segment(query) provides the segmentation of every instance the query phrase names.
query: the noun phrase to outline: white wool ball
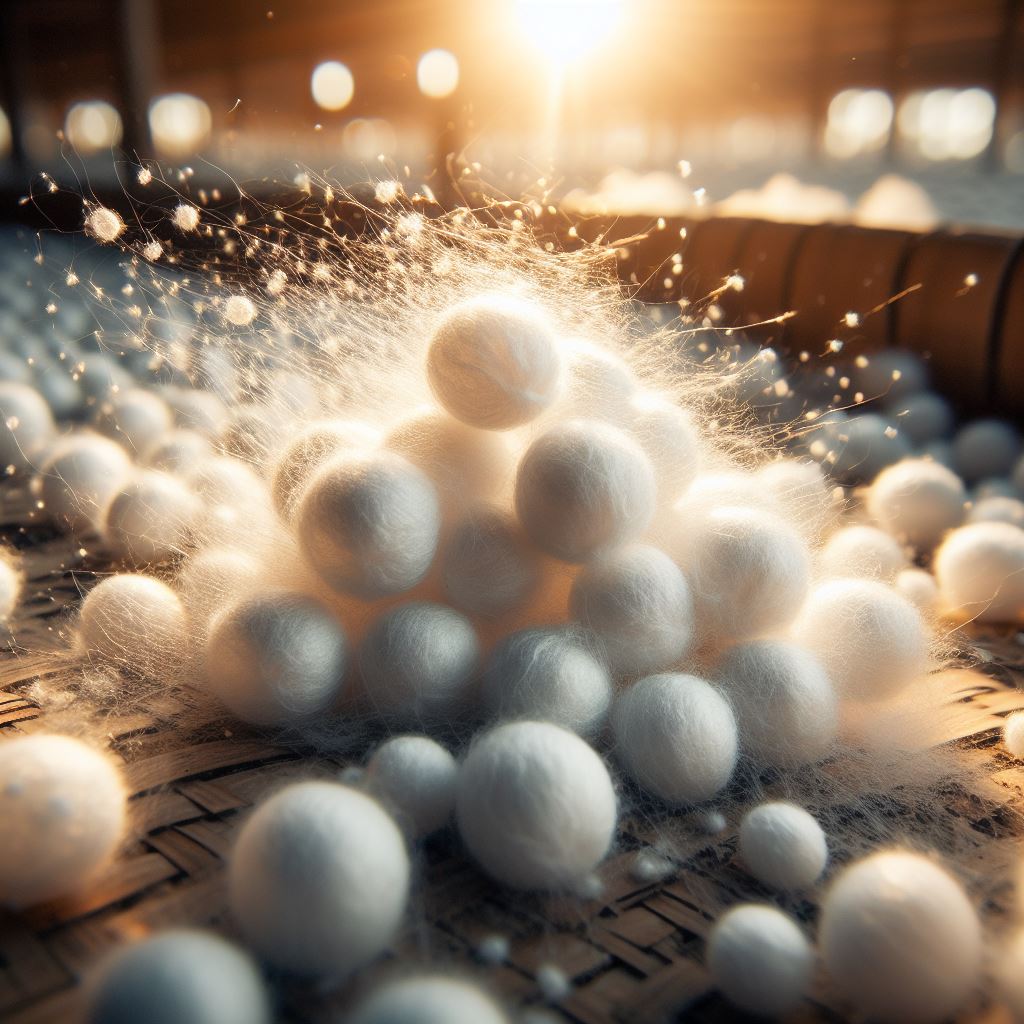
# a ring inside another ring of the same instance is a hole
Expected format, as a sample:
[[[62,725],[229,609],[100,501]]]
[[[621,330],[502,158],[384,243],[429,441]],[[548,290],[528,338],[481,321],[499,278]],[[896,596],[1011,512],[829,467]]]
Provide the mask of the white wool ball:
[[[1014,757],[1019,759],[1024,758],[1024,712],[1018,712],[1011,713],[1004,721],[1003,730],[1003,741],[1009,753]]]
[[[760,881],[771,888],[783,891],[807,889],[818,880],[825,868],[828,858],[828,849],[825,834],[816,819],[803,808],[789,802],[780,801],[761,804],[747,813],[742,820],[739,833],[739,851],[750,873]]]
[[[42,399],[46,402],[53,417],[60,420],[75,418],[81,412],[83,404],[82,390],[77,380],[73,379],[61,364],[55,363],[37,363],[35,368],[36,372],[34,386]]]
[[[682,572],[668,556],[656,548],[637,544],[620,548],[596,559],[587,565],[574,581],[570,597],[571,615],[595,633],[602,646],[602,652],[615,677],[644,675],[670,667],[688,651],[694,638],[694,608],[689,586]]]
[[[570,629],[537,627],[510,634],[492,653],[483,677],[481,699],[487,714],[496,717],[550,721],[587,737],[597,734],[605,720],[612,698],[612,684],[607,668],[588,648],[582,635]]]
[[[975,503],[968,513],[967,518],[967,523],[990,522],[1002,522],[1024,529],[1024,502],[1014,497],[994,496],[985,498]]]
[[[934,561],[934,572],[939,586],[942,602],[949,610],[976,621],[989,622],[1018,622],[1024,620],[1024,530],[1002,522],[984,522],[965,526],[951,533],[937,551]]]
[[[592,871],[605,856],[613,840],[617,814],[616,797],[610,775],[598,754],[574,733],[548,722],[522,721],[497,726],[477,737],[459,771],[456,811],[459,830],[466,845],[485,871],[501,882],[518,889],[556,889],[573,886]]]
[[[663,501],[672,503],[679,499],[697,475],[700,465],[702,440],[692,414],[669,400],[655,394],[645,393],[636,396],[630,404],[629,415],[624,421],[647,455],[655,471],[659,496]]]
[[[144,461],[150,468],[169,471],[187,471],[213,454],[208,438],[198,431],[185,428],[171,430],[144,453]]]
[[[255,559],[238,550],[211,548],[190,555],[182,566],[177,582],[177,586],[187,611],[193,637],[201,640],[205,639],[211,618],[221,607],[244,596],[246,592],[254,589],[263,576],[259,563]]]
[[[347,643],[342,627],[326,607],[311,597],[286,591],[262,591],[225,608],[212,622],[203,657],[204,687],[226,705],[238,718],[255,725],[281,725],[306,719],[329,708],[341,692],[347,661]]]
[[[567,380],[564,398],[558,409],[569,417],[598,418],[618,422],[628,420],[630,402],[638,388],[636,377],[622,358],[601,346],[579,338],[573,338],[563,342],[562,349],[567,366]]]
[[[925,390],[928,385],[928,371],[920,356],[911,351],[903,349],[889,349],[874,353],[860,361],[856,369],[855,378],[857,387],[867,399],[884,398],[888,405],[898,404],[911,395]]]
[[[178,426],[196,431],[209,438],[219,435],[227,424],[228,412],[221,398],[213,392],[196,389],[176,388],[165,388],[162,393],[172,410],[175,422]]]
[[[914,446],[919,446],[948,437],[952,432],[955,420],[951,406],[947,400],[935,392],[924,391],[909,395],[905,399],[889,402],[889,409],[896,418],[896,422],[900,430]]]
[[[1000,944],[997,954],[997,963],[995,969],[995,977],[998,993],[1009,1011],[1013,1021],[1017,1024],[1024,1022],[1024,929],[1018,931]]]
[[[823,960],[835,984],[861,1014],[877,1020],[914,1024],[936,1024],[954,1016],[979,982],[982,947],[980,921],[959,882],[928,858],[905,850],[878,851],[846,869],[830,888],[823,902],[819,928],[819,944]]]
[[[680,501],[675,505],[681,516],[691,517],[709,512],[721,507],[749,507],[763,509],[770,502],[774,502],[774,497],[767,495],[756,474],[734,471],[701,473]]]
[[[38,479],[40,497],[50,520],[77,533],[83,533],[100,530],[109,503],[121,488],[131,472],[131,463],[123,448],[110,440],[89,434],[67,436],[54,446],[41,467]]]
[[[893,583],[894,588],[924,614],[932,614],[936,609],[939,602],[939,589],[934,577],[927,571],[916,568],[908,568],[898,573]]]
[[[1011,473],[1010,478],[1018,493],[1024,497],[1024,455],[1017,460]]]
[[[137,388],[114,394],[103,403],[96,418],[95,426],[98,432],[122,444],[129,452],[141,456],[161,440],[172,428],[173,418],[169,407],[157,394]]]
[[[555,426],[534,441],[521,459],[515,484],[515,506],[518,517],[531,540],[548,553],[567,562],[583,562],[600,551],[640,537],[649,524],[654,513],[657,491],[653,467],[637,443],[615,427],[595,421],[573,420]]]
[[[294,519],[297,536],[309,561],[333,589],[366,598],[374,598],[408,591],[424,578],[433,560],[440,532],[441,514],[436,490],[423,472],[395,453],[383,451],[366,454],[334,457],[322,465],[309,482],[298,505]]]
[[[715,680],[731,702],[736,719],[742,749],[758,763],[784,768],[790,768],[820,760],[830,751],[838,729],[838,702],[832,683],[818,659],[801,647],[784,641],[766,640],[733,646],[715,670]]]
[[[396,824],[373,798],[339,784],[311,780],[287,786],[261,804],[243,826],[230,857],[228,875],[230,906],[247,942],[274,966],[297,974],[339,977],[360,968],[382,952],[394,937],[404,915],[409,891],[410,865],[404,840]]]
[[[0,819],[4,824],[4,836],[0,846],[0,905],[17,909],[79,890],[112,858],[120,844],[126,827],[126,790],[118,769],[106,755],[69,736],[38,734],[16,737],[0,744]]]
[[[832,521],[836,511],[836,506],[830,488],[820,467],[816,463],[794,458],[782,458],[764,465],[753,478],[766,492],[771,501],[784,513],[787,518],[813,539],[819,537]]]
[[[366,777],[370,790],[390,808],[398,821],[415,837],[427,836],[443,827],[451,817],[454,809],[458,767],[454,757],[442,746],[428,737],[416,735],[401,735],[390,738],[375,750],[368,763]]]
[[[54,433],[55,427],[50,407],[37,390],[26,384],[7,381],[0,383],[0,475],[10,466],[20,469],[26,468]]]
[[[893,696],[926,671],[928,663],[928,634],[921,615],[916,607],[890,587],[873,580],[841,579],[824,583],[812,591],[794,628],[796,640],[817,656],[842,697],[863,701],[881,700]]]
[[[953,453],[954,467],[961,477],[969,483],[989,477],[1007,476],[1012,472],[1021,452],[1021,437],[1012,425],[1004,421],[993,419],[983,419],[971,422],[960,429],[953,439]]]
[[[191,232],[197,230],[200,220],[200,213],[197,207],[189,203],[182,202],[175,206],[172,212],[172,219],[175,226],[180,232]]]
[[[487,507],[473,511],[453,529],[442,555],[441,570],[445,595],[449,602],[465,613],[487,619],[495,618],[524,605],[537,590],[542,576],[541,555],[530,545],[514,517],[502,509]]]
[[[442,410],[429,406],[415,411],[390,429],[383,443],[386,448],[399,454],[424,471],[434,483],[444,504],[462,507],[468,501],[496,497],[507,488],[514,476],[514,448],[508,436],[462,423]]]
[[[443,605],[419,601],[401,605],[383,614],[367,631],[359,651],[359,664],[367,699],[388,720],[401,723],[440,723],[460,716],[470,711],[475,698],[473,689],[480,658],[479,642],[471,623],[460,613]]]
[[[485,992],[470,982],[454,978],[421,975],[409,977],[382,985],[360,1002],[345,1020],[347,1024],[509,1024],[509,1018]]]
[[[106,511],[104,530],[105,539],[115,557],[130,560],[140,565],[164,560],[181,551],[201,506],[195,495],[179,479],[164,473],[151,471],[138,474],[112,500]]]
[[[728,703],[712,685],[696,676],[674,673],[645,677],[619,695],[613,707],[612,724],[616,755],[630,777],[640,786],[672,806],[709,800],[728,784],[737,762],[738,742],[736,721]]]
[[[87,214],[84,225],[86,233],[104,243],[110,243],[116,240],[125,229],[125,225],[119,213],[107,207],[98,206]]]
[[[895,537],[921,551],[929,551],[937,545],[945,533],[963,522],[967,497],[963,483],[957,475],[947,468],[929,460],[909,459],[889,467],[880,473],[869,489],[866,502],[868,512],[882,527]]]
[[[858,524],[838,529],[826,542],[818,553],[818,571],[823,578],[871,578],[889,581],[909,564],[908,556],[898,541],[888,533],[876,527]]]
[[[186,474],[186,482],[212,508],[237,506],[242,509],[263,504],[267,501],[266,488],[257,474],[245,463],[233,457],[216,455],[202,461]]]
[[[806,596],[810,580],[810,557],[806,544],[790,525],[776,516],[753,509],[723,508],[692,521],[682,521],[677,528],[685,545],[683,565],[694,599],[698,636],[716,641],[752,638],[787,625],[797,613]]]
[[[989,477],[974,484],[971,490],[971,498],[976,504],[988,498],[995,497],[1004,497],[1018,499],[1022,496],[1012,479],[1004,477]]]
[[[923,446],[917,454],[922,458],[926,458],[945,466],[950,469],[954,469],[952,446],[950,441],[942,440],[940,441],[932,441]]]
[[[172,929],[119,949],[105,959],[87,984],[85,1024],[185,1024],[271,1024],[273,1017],[268,991],[252,958],[219,936],[194,929]]]
[[[899,433],[898,425],[886,417],[873,413],[854,416],[834,430],[834,439],[828,459],[833,475],[843,482],[848,484],[872,481],[886,467],[907,457],[910,452],[909,441]]]
[[[532,304],[511,296],[492,294],[465,301],[448,311],[431,337],[427,359],[427,374],[431,388],[440,403],[457,419],[481,429],[499,430],[518,426],[535,418],[558,398],[562,385],[562,365],[556,337],[543,311]]]
[[[753,904],[741,904],[730,909],[715,923],[708,938],[706,960],[710,975],[721,993],[733,1004],[750,1013],[773,1018],[786,1017],[797,1009],[811,986],[815,962],[814,951],[798,925],[787,915],[773,907]]]
[[[24,580],[21,572],[16,565],[14,553],[0,547],[0,623],[8,621],[17,607],[22,590]]]
[[[188,639],[185,611],[176,593],[160,580],[142,574],[119,574],[107,577],[89,591],[81,605],[79,624],[79,642],[84,653],[114,662],[144,674],[171,667],[182,659]]]
[[[369,425],[359,421],[332,420],[312,423],[290,440],[276,457],[271,472],[271,493],[275,509],[287,521],[292,517],[303,489],[310,478],[325,461],[334,456],[345,452],[366,450],[376,447],[380,439],[378,432]]]
[[[240,327],[248,326],[256,318],[257,308],[251,299],[244,295],[230,295],[224,303],[223,313],[225,320],[232,325]]]

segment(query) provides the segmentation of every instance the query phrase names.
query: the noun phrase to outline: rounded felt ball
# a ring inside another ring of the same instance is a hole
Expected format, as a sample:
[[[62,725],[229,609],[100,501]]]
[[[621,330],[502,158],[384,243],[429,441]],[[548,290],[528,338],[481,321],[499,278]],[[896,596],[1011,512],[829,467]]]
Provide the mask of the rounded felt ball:
[[[897,424],[888,418],[872,413],[852,417],[833,430],[829,461],[833,475],[846,485],[872,481],[886,466],[899,462],[910,454],[909,442],[899,432]]]
[[[967,525],[951,533],[937,551],[933,564],[942,604],[950,611],[961,617],[982,622],[1019,622],[1024,620],[1024,530],[1005,523],[990,522]]]
[[[182,551],[201,506],[199,499],[178,479],[166,473],[148,471],[137,475],[113,498],[105,513],[104,538],[115,557],[130,560],[139,565],[162,561]]]
[[[820,574],[825,578],[863,578],[889,581],[908,564],[908,557],[899,542],[891,535],[877,527],[857,524],[845,527],[836,531],[826,542],[818,553],[818,566]]]
[[[766,464],[755,475],[755,479],[767,493],[772,503],[780,509],[791,522],[799,527],[801,531],[812,538],[820,537],[835,516],[836,508],[830,488],[820,467],[813,462],[792,458],[783,458]]]
[[[927,571],[915,568],[907,568],[898,573],[893,584],[894,588],[924,614],[932,614],[936,609],[939,602],[939,589],[934,577]]]
[[[1017,497],[1003,496],[991,496],[976,501],[967,514],[967,523],[986,522],[1003,522],[1024,529],[1024,502]]]
[[[1014,758],[1020,759],[1024,758],[1024,712],[1017,711],[1011,714],[1004,720],[1003,729],[1003,740],[1007,750]]]
[[[779,801],[761,804],[747,813],[741,823],[739,835],[739,852],[751,874],[770,888],[786,891],[806,889],[813,885],[824,871],[828,858],[828,849],[825,834],[814,817],[803,808],[791,803]]]
[[[175,471],[188,471],[195,465],[212,455],[212,448],[207,438],[198,431],[183,428],[170,431],[148,449],[144,456],[144,463],[154,470]]]
[[[895,416],[900,430],[914,445],[919,446],[948,437],[952,432],[955,419],[952,409],[947,400],[937,393],[925,391],[910,395],[901,400],[889,403],[889,408]]]
[[[929,551],[939,543],[945,533],[964,522],[967,495],[962,482],[957,475],[945,467],[927,459],[908,459],[889,467],[881,472],[869,489],[866,502],[868,513],[890,534],[920,551]]]
[[[94,435],[81,434],[70,436],[58,442],[50,452],[40,469],[38,485],[41,500],[50,519],[57,524],[79,533],[100,529],[108,505],[129,477],[132,465],[123,448],[112,441]]]
[[[404,915],[409,891],[410,866],[404,840],[396,824],[374,799],[339,784],[313,781],[293,784],[276,793],[259,806],[243,826],[229,860],[228,883],[231,910],[247,942],[274,966],[300,975],[337,977],[351,973],[380,954],[393,939]]]
[[[618,355],[599,345],[582,339],[574,338],[563,342],[562,349],[567,367],[566,388],[563,402],[558,410],[568,417],[577,417],[607,419],[613,422],[625,422],[629,417],[629,403],[637,391],[638,385],[632,370]]]
[[[677,501],[697,475],[700,464],[702,441],[692,414],[669,400],[655,394],[644,393],[634,397],[630,405],[630,416],[624,421],[649,458],[655,471],[659,495],[664,502]]]
[[[982,419],[970,423],[961,428],[954,437],[952,451],[954,468],[964,480],[970,483],[990,477],[1009,476],[1021,452],[1021,437],[1012,425],[1004,421],[992,419]]]
[[[388,739],[374,751],[367,765],[367,783],[372,792],[390,808],[399,823],[414,837],[426,836],[443,827],[451,817],[454,809],[458,767],[452,755],[441,745],[425,736],[401,735]]]
[[[16,469],[23,469],[29,466],[42,447],[54,433],[55,427],[50,407],[38,391],[29,385],[10,381],[2,381],[0,385],[0,475],[11,465]]]
[[[131,388],[125,391],[114,394],[104,402],[97,415],[95,425],[98,432],[123,445],[129,452],[140,456],[147,452],[172,429],[173,419],[169,406],[157,394],[138,388]]]
[[[604,858],[613,840],[617,811],[615,793],[607,768],[592,748],[572,732],[547,722],[525,721],[500,725],[478,736],[460,768],[456,806],[459,831],[470,852],[488,874],[516,889],[558,889],[578,884]]]
[[[440,976],[418,975],[384,984],[365,997],[345,1019],[345,1024],[509,1024],[509,1019],[496,1003],[481,989],[468,981]]]
[[[0,548],[0,623],[8,622],[16,609],[22,592],[24,580],[12,554]]]
[[[1011,1015],[1014,1024],[1024,1023],[1024,930],[1019,930],[1000,944],[995,971],[995,979],[998,993]]]

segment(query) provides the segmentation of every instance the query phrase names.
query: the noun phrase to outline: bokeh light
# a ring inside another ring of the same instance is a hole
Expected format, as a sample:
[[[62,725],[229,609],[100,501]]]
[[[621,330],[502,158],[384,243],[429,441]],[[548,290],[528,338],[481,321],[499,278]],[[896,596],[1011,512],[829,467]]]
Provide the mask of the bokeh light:
[[[514,0],[523,30],[533,44],[544,53],[556,67],[563,67],[578,60],[608,39],[620,24],[624,11],[624,0]]]
[[[348,157],[361,162],[372,161],[382,154],[387,155],[391,154],[396,150],[397,142],[394,128],[388,121],[380,118],[355,118],[346,125],[342,134],[342,142]]]
[[[825,137],[825,148],[830,155],[842,159],[846,159],[880,150],[887,142],[891,134],[894,112],[893,100],[887,92],[877,89],[848,89],[837,94],[830,102]]]
[[[355,85],[354,78],[348,66],[336,61],[329,61],[319,64],[314,70],[311,77],[311,90],[314,101],[323,109],[330,111],[340,110],[347,106],[353,98]]]
[[[149,111],[149,125],[154,144],[163,155],[173,158],[180,158],[196,152],[208,139],[212,128],[212,116],[209,106],[198,97],[183,93],[175,93],[159,97],[151,103]]]
[[[64,132],[71,145],[83,156],[107,150],[119,144],[123,135],[123,126],[121,117],[115,107],[103,100],[90,100],[76,103],[69,108],[65,119]]]
[[[425,96],[438,99],[451,95],[459,84],[459,63],[453,53],[443,49],[434,49],[422,54],[417,67],[417,83],[420,90]]]
[[[942,88],[910,94],[901,106],[898,118],[900,132],[922,156],[933,161],[958,160],[970,159],[981,154],[989,144],[993,136],[996,108],[995,100],[988,90],[978,87],[963,89]]]

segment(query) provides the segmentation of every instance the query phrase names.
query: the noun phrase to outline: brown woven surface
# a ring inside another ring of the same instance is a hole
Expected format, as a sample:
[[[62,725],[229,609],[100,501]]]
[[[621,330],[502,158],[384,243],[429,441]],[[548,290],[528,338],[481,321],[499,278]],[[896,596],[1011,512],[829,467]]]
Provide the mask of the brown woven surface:
[[[731,1019],[736,1016],[711,990],[701,962],[703,938],[717,913],[740,898],[770,898],[734,861],[736,819],[731,813],[726,831],[712,838],[691,827],[675,845],[682,866],[664,883],[643,885],[631,876],[636,851],[661,837],[665,823],[627,816],[621,824],[616,852],[601,873],[606,888],[598,899],[526,896],[495,887],[466,860],[452,834],[435,837],[418,854],[414,911],[394,953],[404,961],[452,965],[481,978],[502,993],[511,1006],[544,1003],[535,979],[538,967],[554,963],[573,980],[572,992],[558,1007],[547,1007],[553,1019],[589,1023],[674,1020],[688,1007],[687,1020]],[[124,762],[132,797],[132,837],[117,862],[87,892],[40,906],[20,915],[0,915],[0,1019],[16,1024],[67,1021],[78,1003],[80,978],[99,957],[124,940],[173,924],[204,924],[231,933],[224,892],[224,862],[245,812],[269,790],[310,767],[298,754],[242,729],[220,728],[216,733],[169,728],[157,715],[135,712],[108,719],[111,748]],[[9,527],[5,534],[23,549],[29,597],[13,625],[19,648],[0,664],[0,739],[53,728],[32,697],[33,682],[54,668],[51,658],[23,653],[61,644],[60,629],[77,601],[79,582],[95,570],[70,542],[45,531]],[[1008,866],[1016,855],[1020,828],[1014,806],[1024,803],[1024,774],[999,753],[992,729],[970,739],[967,752],[1011,798],[1010,809],[953,793],[943,795],[968,875],[986,880],[981,898],[997,923],[1009,896]],[[998,712],[1011,706],[1014,689],[1024,677],[1024,646],[1005,636],[983,638],[979,659],[985,678],[970,697]],[[294,984],[282,985],[282,1020],[319,1020],[347,996]],[[482,965],[473,954],[482,938],[498,932],[511,940],[510,960],[500,967]],[[799,1019],[832,1020],[843,1017],[821,986]],[[814,899],[780,901],[813,925]],[[393,957],[357,981],[357,986],[395,965]],[[17,502],[8,497],[5,519],[16,519]],[[970,1017],[991,1014],[979,1005]],[[317,770],[335,768],[320,758]]]

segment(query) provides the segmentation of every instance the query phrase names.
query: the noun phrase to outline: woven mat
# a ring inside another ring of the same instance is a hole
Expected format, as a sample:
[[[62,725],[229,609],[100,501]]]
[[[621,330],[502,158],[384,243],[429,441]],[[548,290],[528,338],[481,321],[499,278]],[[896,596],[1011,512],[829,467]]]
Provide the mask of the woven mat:
[[[499,991],[511,1007],[541,1007],[551,1020],[594,1024],[677,1020],[730,1020],[738,1017],[712,990],[701,962],[703,940],[717,914],[739,899],[772,899],[735,861],[737,815],[729,812],[727,829],[714,837],[691,827],[675,845],[676,868],[660,883],[641,883],[634,876],[636,851],[658,841],[664,822],[627,816],[621,823],[615,853],[601,871],[605,889],[597,899],[518,895],[494,885],[468,862],[452,834],[438,835],[417,852],[414,912],[391,956],[356,980],[357,990],[401,961],[454,967]],[[108,719],[111,749],[123,760],[132,796],[132,838],[115,864],[86,892],[39,906],[19,915],[0,914],[0,1019],[15,1024],[67,1021],[79,1005],[79,981],[96,960],[117,944],[172,924],[202,924],[233,934],[225,904],[224,863],[244,815],[265,793],[311,768],[299,754],[234,725],[214,732],[167,727],[156,714],[132,713]],[[27,597],[12,626],[11,653],[0,662],[0,739],[54,728],[31,695],[35,682],[56,670],[44,651],[59,647],[83,585],[106,567],[48,529],[20,525],[31,505],[27,497],[8,490],[2,500],[3,538],[20,548],[28,580]],[[1009,867],[1017,856],[1021,827],[1017,807],[1024,808],[1024,773],[998,749],[994,716],[985,730],[961,741],[965,756],[980,764],[1010,804],[944,792],[968,876],[984,880],[983,892],[973,891],[989,921],[1004,922],[1011,891]],[[993,715],[1007,709],[1024,681],[1024,648],[1013,633],[978,633],[964,655],[980,670],[979,683],[962,699],[983,703]],[[281,1020],[314,1022],[349,999],[352,990],[332,992],[281,981]],[[536,980],[537,970],[554,963],[573,982],[570,994],[557,1005],[546,1004]],[[842,1020],[844,1016],[821,982],[798,1020]],[[510,941],[509,959],[501,966],[486,966],[474,956],[482,938],[499,933]],[[816,895],[775,901],[814,926]],[[981,1004],[966,1015],[971,1019],[1002,1020]],[[316,769],[334,771],[343,767],[320,759]]]

